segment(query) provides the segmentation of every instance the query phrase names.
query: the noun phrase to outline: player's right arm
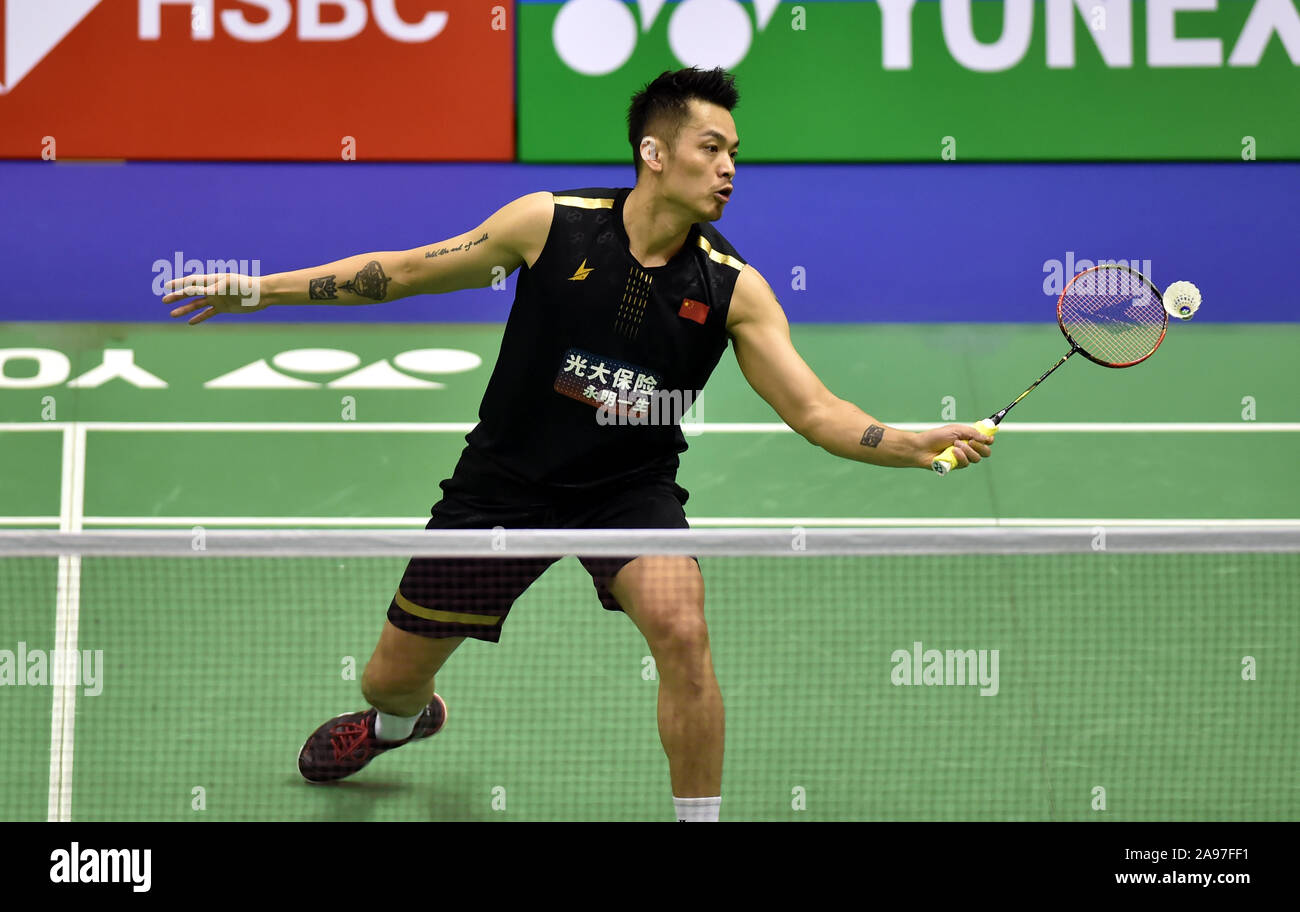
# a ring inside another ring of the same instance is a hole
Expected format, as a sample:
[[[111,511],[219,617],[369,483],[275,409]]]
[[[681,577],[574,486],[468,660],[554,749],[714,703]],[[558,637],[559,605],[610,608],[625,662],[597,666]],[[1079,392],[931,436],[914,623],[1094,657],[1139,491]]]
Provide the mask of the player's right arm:
[[[174,318],[200,311],[188,320],[193,325],[220,313],[250,313],[271,306],[319,304],[367,304],[391,301],[417,294],[434,294],[484,286],[524,265],[531,266],[540,255],[549,232],[554,206],[552,193],[542,191],[521,197],[501,208],[476,228],[441,242],[408,250],[361,254],[316,267],[258,277],[231,275],[193,275],[172,280],[161,303],[168,304],[194,298],[170,311]]]

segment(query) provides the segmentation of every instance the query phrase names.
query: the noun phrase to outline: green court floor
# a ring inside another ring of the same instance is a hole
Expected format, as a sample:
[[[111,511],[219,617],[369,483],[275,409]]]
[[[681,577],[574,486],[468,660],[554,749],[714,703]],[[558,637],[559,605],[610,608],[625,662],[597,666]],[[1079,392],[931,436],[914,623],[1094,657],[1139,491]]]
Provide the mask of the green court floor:
[[[1295,820],[1300,570],[1296,555],[1097,555],[1082,557],[717,559],[704,561],[711,640],[728,712],[723,819]],[[308,787],[294,771],[296,749],[319,721],[361,705],[358,680],[402,566],[402,560],[85,559],[80,566],[77,648],[102,652],[100,693],[77,692],[68,759],[51,764],[52,687],[2,686],[0,700],[9,733],[0,743],[0,819],[46,820],[53,777],[73,820],[668,820],[672,808],[644,642],[624,616],[602,612],[577,561],[564,559],[520,599],[499,646],[467,642],[438,677],[451,720],[433,742],[393,753],[340,787]],[[447,324],[326,326],[212,322],[201,326],[0,324],[0,453],[0,528],[75,528],[420,526],[461,448],[494,360],[501,327]],[[678,479],[692,492],[687,512],[698,525],[1118,522],[1300,520],[1300,485],[1294,481],[1300,328],[1179,324],[1150,362],[1120,372],[1072,361],[1020,406],[999,435],[992,460],[947,478],[840,461],[776,426],[777,416],[747,387],[729,353],[705,393]],[[1065,350],[1055,326],[796,325],[794,342],[829,387],[884,422],[909,426],[978,418],[1002,406]],[[56,639],[57,559],[0,559],[0,650],[51,650]],[[894,685],[890,655],[919,641],[928,649],[999,650],[999,689]],[[1243,658],[1257,662],[1257,678],[1243,681]]]

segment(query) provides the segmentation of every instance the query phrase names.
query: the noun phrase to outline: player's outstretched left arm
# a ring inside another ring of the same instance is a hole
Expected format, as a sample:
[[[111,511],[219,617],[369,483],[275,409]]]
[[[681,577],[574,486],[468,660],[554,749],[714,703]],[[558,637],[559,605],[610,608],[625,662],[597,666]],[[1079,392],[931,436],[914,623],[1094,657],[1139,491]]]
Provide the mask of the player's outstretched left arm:
[[[194,325],[219,314],[249,314],[273,305],[350,305],[386,303],[417,294],[435,294],[486,286],[524,265],[533,265],[547,240],[554,209],[553,194],[545,191],[525,195],[500,208],[476,228],[438,243],[408,250],[364,253],[315,267],[258,277],[233,274],[188,275],[168,281],[162,303],[169,304],[196,298],[171,310],[172,317],[191,316],[189,323]]]
[[[747,264],[736,282],[727,322],[739,365],[749,384],[770,404],[784,422],[804,438],[838,456],[881,466],[931,468],[932,461],[949,446],[953,446],[959,469],[990,455],[991,439],[968,425],[952,424],[916,433],[890,427],[830,392],[793,347],[788,321],[770,286],[757,271]]]

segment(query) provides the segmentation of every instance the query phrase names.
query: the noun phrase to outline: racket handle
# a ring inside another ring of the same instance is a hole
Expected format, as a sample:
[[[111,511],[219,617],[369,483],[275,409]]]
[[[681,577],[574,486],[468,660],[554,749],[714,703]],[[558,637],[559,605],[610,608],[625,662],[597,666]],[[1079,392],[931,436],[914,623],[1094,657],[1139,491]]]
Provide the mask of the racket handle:
[[[958,462],[952,446],[948,446],[932,463],[932,469],[941,476],[945,475],[952,469],[956,468]],[[973,426],[982,433],[991,438],[995,436],[997,431],[997,425],[988,419],[980,419]]]

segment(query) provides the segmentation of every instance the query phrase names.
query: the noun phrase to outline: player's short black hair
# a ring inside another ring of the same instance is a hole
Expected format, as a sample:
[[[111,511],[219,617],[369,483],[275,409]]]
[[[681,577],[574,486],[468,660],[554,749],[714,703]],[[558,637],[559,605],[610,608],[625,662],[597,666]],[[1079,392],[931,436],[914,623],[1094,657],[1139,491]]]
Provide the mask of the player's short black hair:
[[[663,138],[669,145],[673,144],[689,113],[689,100],[696,99],[715,104],[731,112],[739,103],[739,93],[732,75],[721,68],[706,70],[690,67],[674,71],[665,71],[633,96],[628,111],[628,134],[638,175],[641,164],[639,149],[641,139],[646,135],[651,124],[662,124]]]

